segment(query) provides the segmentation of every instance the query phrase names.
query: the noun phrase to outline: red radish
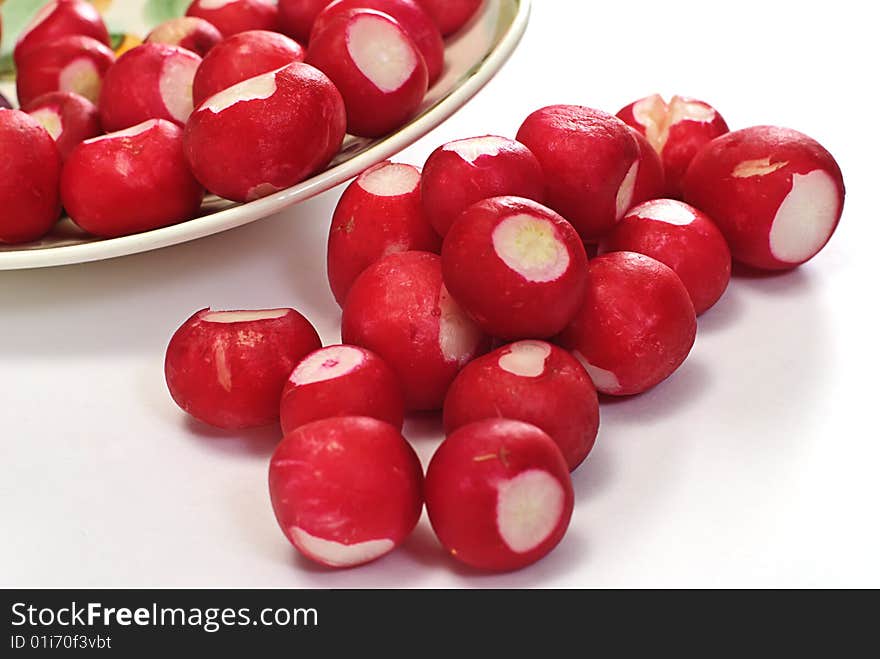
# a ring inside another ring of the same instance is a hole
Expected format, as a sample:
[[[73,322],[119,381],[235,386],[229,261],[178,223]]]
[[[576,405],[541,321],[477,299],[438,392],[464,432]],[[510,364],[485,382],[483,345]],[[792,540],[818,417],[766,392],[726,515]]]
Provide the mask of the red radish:
[[[406,407],[411,411],[440,409],[449,386],[462,367],[488,346],[488,340],[464,313],[448,293],[442,281],[440,257],[429,253],[412,251],[386,256],[365,270],[355,282],[346,299],[342,320],[342,337],[344,342],[364,347],[376,353],[390,365],[403,385]]]
[[[161,24],[152,30],[146,38],[146,42],[159,43],[181,47],[203,57],[215,46],[223,40],[223,36],[213,24],[201,18],[185,16],[169,20]]]
[[[193,83],[193,97],[196,108],[208,98],[242,81],[283,67],[293,62],[302,62],[306,53],[300,45],[282,34],[261,30],[254,30],[240,33],[229,37],[207,55],[197,70]]]
[[[722,116],[710,104],[691,98],[674,95],[668,105],[660,95],[655,94],[630,104],[616,114],[619,118],[645,136],[661,157],[666,177],[666,196],[678,199],[682,196],[682,180],[692,159],[702,147],[716,137],[728,132],[728,127]]]
[[[13,109],[13,108],[11,104],[7,98],[1,93],[0,94],[0,109]]]
[[[294,309],[282,308],[256,311],[216,311],[204,309],[191,316],[174,334],[167,349],[165,361],[166,383],[175,402],[185,411],[203,422],[222,429],[242,429],[278,423],[281,394],[291,370],[306,355],[321,347],[320,338],[309,321]]]
[[[620,219],[632,205],[639,166],[639,144],[622,121],[601,111],[579,106],[557,105],[543,108],[531,114],[520,127],[517,138],[535,154],[543,168],[547,184],[547,204],[572,223],[585,242],[594,242]]]
[[[487,334],[505,340],[524,338],[549,338],[560,332],[572,319],[580,306],[587,279],[587,256],[583,245],[574,229],[564,218],[535,202],[517,197],[497,197],[479,202],[466,210],[452,226],[443,243],[442,254],[443,277],[450,294]]]
[[[45,4],[37,13],[26,28],[19,35],[14,51],[15,65],[20,66],[24,58],[39,47],[68,36],[79,35],[93,38],[109,47],[110,41],[108,31],[99,12],[91,3],[84,0],[55,0]]]
[[[437,26],[441,33],[445,36],[451,35],[461,29],[481,7],[483,0],[418,0],[419,4],[425,9]]]
[[[630,252],[613,252],[595,257],[590,264],[590,274],[583,305],[572,323],[559,338],[561,344],[572,351],[585,367],[599,392],[618,396],[642,393],[667,378],[684,362],[694,343],[696,332],[696,315],[687,290],[679,277],[669,267],[650,257]]]
[[[72,150],[84,140],[99,136],[103,133],[97,108],[94,104],[83,97],[69,92],[53,92],[35,99],[24,110],[44,127],[56,142],[63,160],[66,159]]]
[[[398,430],[402,428],[404,413],[403,392],[396,376],[390,368],[378,355],[357,346],[338,345],[321,349],[309,355],[295,367],[283,390],[280,411],[282,430],[285,436],[300,426],[320,419],[345,416],[365,416],[375,418],[395,426]]]
[[[186,15],[204,19],[211,23],[226,37],[248,30],[267,30],[276,31],[279,27],[277,0],[194,0],[187,10]]]
[[[636,177],[631,204],[636,205],[643,202],[663,197],[665,190],[665,175],[660,157],[645,137],[634,129],[630,129],[639,146],[638,172]]]
[[[726,238],[734,259],[749,266],[769,270],[789,269],[808,261],[825,246],[838,225],[844,204],[845,188],[841,172],[832,155],[815,140],[792,129],[767,126],[758,126],[730,133],[715,139],[697,154],[688,170],[684,184],[685,200],[709,214]]]
[[[545,195],[544,175],[537,159],[525,146],[514,140],[502,137],[488,135],[449,142],[436,149],[428,159],[424,167],[422,196],[426,215],[438,233],[444,236],[461,213],[474,203],[496,196],[512,195],[543,202]]]
[[[341,96],[330,80],[317,69],[302,63],[293,63],[284,68],[246,80],[208,99],[193,114],[185,130],[185,147],[188,160],[197,178],[214,194],[237,201],[249,201],[268,195],[295,184],[326,166],[340,148],[345,134],[345,111]]]
[[[0,163],[0,243],[21,243],[37,239],[47,233],[59,218],[61,208],[58,191],[61,168],[61,160],[57,147],[48,132],[33,118],[23,112],[16,110],[0,109],[0,152],[4,155]]]
[[[287,539],[305,556],[328,567],[345,568],[371,562],[390,552],[408,537],[421,517],[423,476],[421,464],[414,450],[393,426],[375,419],[364,417],[338,417],[316,421],[298,428],[285,437],[274,453],[269,467],[269,491],[276,518]]]
[[[599,407],[596,389],[584,368],[570,353],[548,342],[528,340],[507,345],[468,364],[455,379],[446,396],[443,412],[444,427],[447,435],[467,424],[485,419],[504,418],[520,420],[538,426],[557,443],[571,472],[587,457],[595,442],[599,426]]]
[[[113,52],[106,46],[90,37],[73,35],[41,45],[38,49],[31,51],[18,68],[16,82],[17,92],[20,105],[25,106],[38,97],[51,92],[57,91],[77,93],[93,102],[97,102],[102,86],[102,82],[115,59]]]
[[[321,70],[334,82],[345,100],[349,133],[366,137],[378,137],[398,128],[415,115],[423,100],[428,86],[428,74],[425,61],[415,44],[398,22],[385,14],[369,10],[339,15],[328,23],[309,45],[306,61]]]
[[[440,252],[441,241],[428,222],[422,210],[420,175],[418,168],[408,165],[385,161],[368,169],[349,185],[337,204],[330,230],[327,254],[328,278],[335,298],[341,307],[351,287],[358,276],[369,266],[387,254],[409,251]]]
[[[313,24],[318,15],[332,0],[278,0],[279,14],[281,32],[295,39],[300,43],[307,44]]]
[[[183,126],[193,110],[192,93],[192,81],[201,59],[192,52],[180,47],[156,43],[147,43],[126,52],[107,73],[98,106],[103,124],[106,131],[118,131],[141,123],[150,119],[164,119]]]
[[[416,0],[334,0],[317,16],[310,34],[310,40],[314,40],[316,35],[326,27],[334,17],[354,10],[369,9],[385,13],[395,19],[414,42],[424,58],[427,66],[430,85],[440,77],[444,68],[445,48],[442,36],[433,21]]]
[[[698,315],[712,307],[721,297],[729,284],[731,273],[731,255],[724,237],[708,216],[691,206],[675,200],[658,199],[635,206],[600,243],[600,252],[625,251],[645,254],[672,268],[685,285]]]
[[[493,571],[508,571],[522,568],[543,558],[561,541],[568,527],[574,507],[574,497],[571,480],[566,462],[559,448],[545,432],[530,424],[508,419],[489,419],[466,425],[455,431],[440,445],[429,465],[425,482],[425,500],[431,524],[438,538],[454,558],[474,568]]]
[[[66,161],[61,182],[62,199],[69,216],[84,230],[101,237],[116,237],[159,228],[191,219],[198,213],[205,191],[190,172],[183,154],[183,130],[169,121],[154,119],[122,131],[87,140],[74,149]]]

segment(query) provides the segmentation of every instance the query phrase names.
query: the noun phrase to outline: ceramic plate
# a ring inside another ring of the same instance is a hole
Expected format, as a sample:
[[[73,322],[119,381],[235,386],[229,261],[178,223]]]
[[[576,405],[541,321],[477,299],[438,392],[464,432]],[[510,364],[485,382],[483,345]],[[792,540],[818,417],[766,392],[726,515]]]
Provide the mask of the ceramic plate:
[[[183,223],[135,235],[111,239],[95,239],[84,234],[68,219],[62,219],[51,233],[39,241],[22,245],[0,245],[0,270],[48,267],[99,260],[156,249],[203,237],[246,224],[274,214],[287,207],[312,197],[356,176],[364,170],[404,149],[449,117],[479,91],[505,63],[521,39],[527,24],[531,0],[486,0],[480,13],[459,33],[448,42],[446,72],[428,93],[420,114],[400,130],[380,139],[347,138],[341,151],[326,170],[297,185],[254,202],[238,204],[212,197],[207,198],[200,217]],[[94,0],[104,13],[116,45],[131,43],[135,35],[145,34],[151,26],[171,16],[180,15],[188,2],[177,0]],[[8,67],[8,50],[15,34],[43,2],[36,0],[7,0],[3,5],[5,63]],[[15,84],[8,80],[2,83],[3,92],[11,99]]]

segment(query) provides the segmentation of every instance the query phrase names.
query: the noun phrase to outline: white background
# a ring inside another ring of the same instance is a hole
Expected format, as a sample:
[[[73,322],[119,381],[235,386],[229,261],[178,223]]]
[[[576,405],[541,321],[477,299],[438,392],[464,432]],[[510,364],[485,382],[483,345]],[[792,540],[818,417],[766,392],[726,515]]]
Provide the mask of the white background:
[[[737,278],[719,305],[701,318],[697,344],[685,367],[645,396],[604,404],[599,445],[574,477],[578,505],[567,537],[545,561],[513,574],[485,576],[457,567],[434,540],[425,517],[406,546],[368,567],[331,573],[299,558],[278,530],[269,505],[265,476],[277,430],[231,437],[189,421],[170,401],[162,375],[163,350],[174,329],[196,309],[294,306],[312,318],[326,343],[337,342],[339,313],[325,280],[324,249],[329,218],[341,188],[265,221],[190,244],[107,262],[45,270],[0,273],[0,583],[7,586],[587,587],[624,586],[880,586],[878,382],[877,314],[878,174],[876,39],[864,3],[738,2],[734,11],[717,2],[588,3],[536,0],[532,23],[518,52],[493,82],[456,116],[399,157],[420,165],[434,147],[449,139],[491,133],[513,136],[525,115],[543,104],[579,103],[612,111],[650,92],[691,94],[715,104],[733,128],[762,123],[787,125],[812,135],[837,156],[849,191],[841,227],[824,253],[796,272],[764,278]],[[408,423],[407,432],[426,464],[440,436],[437,419],[426,417]]]

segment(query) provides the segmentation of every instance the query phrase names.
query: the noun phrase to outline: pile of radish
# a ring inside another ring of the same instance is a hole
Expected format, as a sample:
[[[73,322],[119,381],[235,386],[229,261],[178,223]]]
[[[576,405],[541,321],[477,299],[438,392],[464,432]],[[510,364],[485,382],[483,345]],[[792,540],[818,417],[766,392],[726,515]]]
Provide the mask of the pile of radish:
[[[346,134],[376,138],[402,127],[419,112],[428,89],[444,73],[445,37],[461,29],[479,10],[483,0],[193,0],[185,15],[153,28],[142,44],[114,53],[109,32],[96,8],[86,0],[52,0],[40,9],[18,39],[14,51],[19,111],[0,96],[0,142],[16,180],[0,187],[0,243],[22,243],[40,239],[54,227],[63,209],[81,229],[98,237],[116,237],[161,228],[197,217],[206,191],[237,202],[252,201],[291,186],[326,168],[340,149]],[[31,199],[19,200],[20,189],[32,190]],[[117,166],[104,159],[118,156]]]

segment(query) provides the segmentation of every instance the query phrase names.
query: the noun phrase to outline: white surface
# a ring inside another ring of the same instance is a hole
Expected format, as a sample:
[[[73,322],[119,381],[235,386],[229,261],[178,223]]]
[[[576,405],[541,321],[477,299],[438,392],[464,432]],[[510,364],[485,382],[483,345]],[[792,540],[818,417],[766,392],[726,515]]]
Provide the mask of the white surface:
[[[603,405],[599,445],[573,478],[578,499],[571,529],[562,544],[545,560],[518,573],[484,577],[458,567],[440,551],[424,520],[402,549],[367,567],[331,573],[296,556],[276,525],[267,499],[266,472],[275,434],[263,432],[239,440],[188,422],[166,393],[161,369],[165,346],[175,328],[196,309],[296,306],[313,319],[326,342],[338,340],[338,314],[324,276],[324,241],[339,188],[272,219],[186,245],[96,264],[0,274],[0,524],[0,580],[4,585],[357,587],[366,586],[880,586],[878,384],[876,247],[880,234],[875,201],[878,141],[872,110],[878,106],[876,86],[851,74],[873,59],[875,39],[863,4],[843,1],[830,9],[805,3],[744,2],[725,13],[704,3],[587,3],[538,2],[523,45],[503,72],[464,110],[404,154],[406,161],[420,164],[435,146],[450,139],[490,133],[513,135],[523,117],[542,103],[577,102],[614,110],[651,92],[690,94],[714,102],[732,126],[777,122],[811,134],[832,151],[842,166],[849,191],[843,224],[823,254],[796,272],[763,279],[737,278],[721,303],[702,318],[694,354],[677,375],[645,396]],[[437,443],[438,420],[420,417],[406,428],[424,461]]]

